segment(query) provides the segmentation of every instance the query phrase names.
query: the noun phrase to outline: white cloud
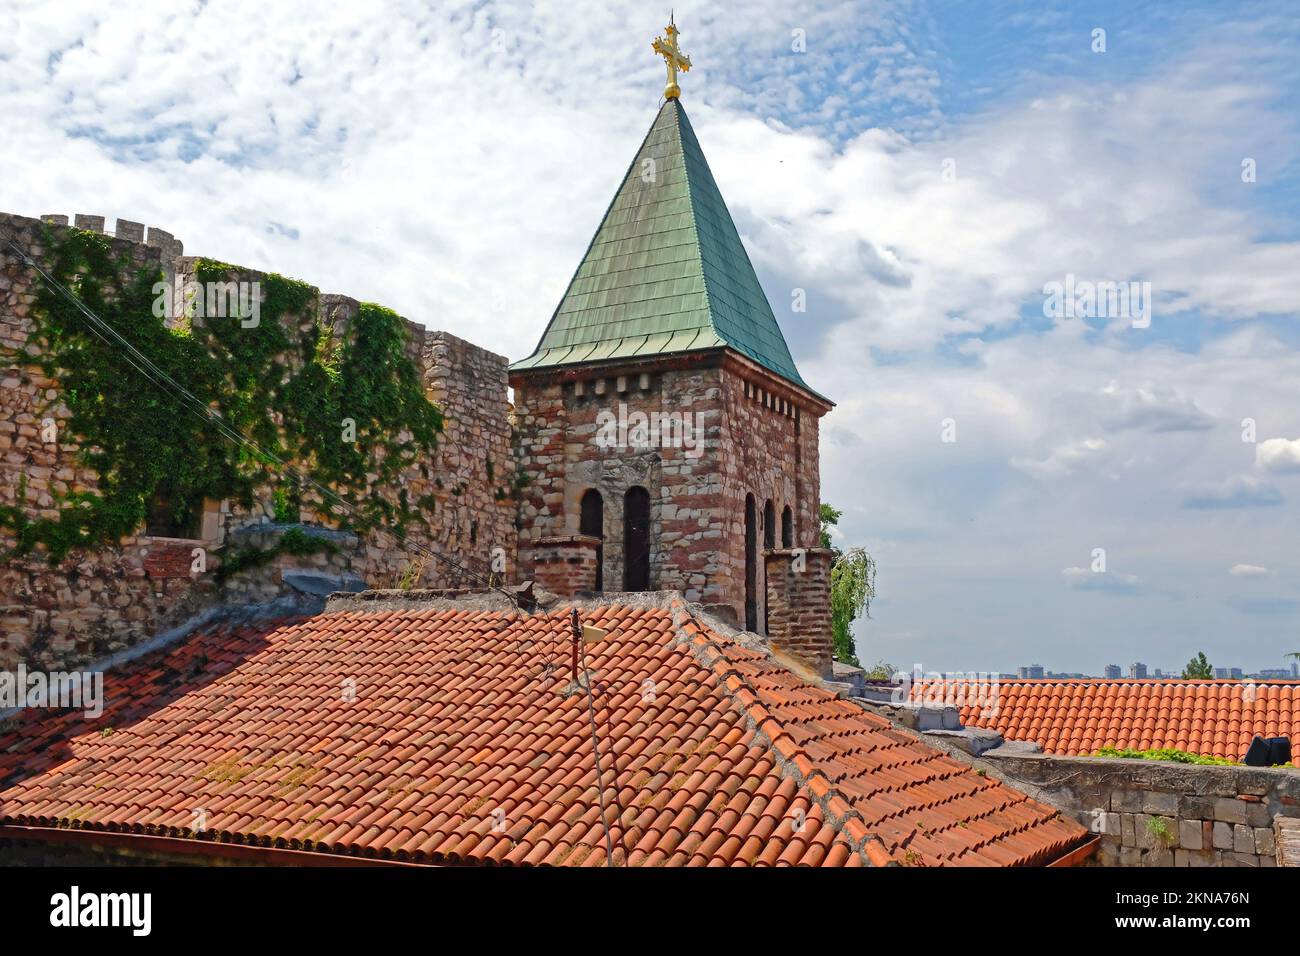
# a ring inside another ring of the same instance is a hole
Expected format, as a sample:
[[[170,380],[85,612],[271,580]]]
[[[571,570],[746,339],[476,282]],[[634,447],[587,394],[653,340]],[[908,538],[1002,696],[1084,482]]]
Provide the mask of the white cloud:
[[[1110,382],[1101,393],[1115,404],[1115,408],[1104,420],[1104,427],[1113,430],[1133,429],[1158,433],[1206,430],[1214,426],[1213,417],[1200,408],[1195,401],[1171,387],[1148,383],[1126,388],[1115,382]]]
[[[787,5],[752,2],[683,16],[684,45],[697,64],[682,84],[693,124],[809,383],[840,403],[823,424],[822,498],[843,509],[843,543],[868,545],[881,563],[878,621],[859,631],[866,661],[873,632],[924,634],[935,666],[1005,669],[1049,632],[1060,670],[1100,666],[1089,654],[1122,656],[1132,635],[1183,634],[1193,618],[1211,635],[1233,633],[1221,611],[1225,563],[1244,546],[1266,567],[1285,566],[1300,528],[1296,508],[1244,506],[1282,502],[1265,477],[1290,471],[1295,452],[1266,441],[1252,451],[1227,424],[1252,416],[1276,435],[1300,435],[1300,354],[1266,319],[1295,316],[1300,287],[1294,221],[1261,205],[1269,177],[1294,169],[1300,152],[1295,110],[1276,107],[1293,76],[1272,69],[1267,24],[1222,24],[1176,56],[1157,58],[1140,74],[1048,75],[954,123],[940,113],[947,69],[931,25],[908,4],[868,3],[801,6],[794,24]],[[381,18],[362,5],[235,3],[117,7],[81,1],[0,8],[0,209],[26,214],[90,212],[145,221],[176,232],[190,252],[284,273],[367,300],[518,358],[535,344],[653,115],[664,73],[646,49],[663,16],[634,3],[391,4]],[[1041,286],[1070,272],[1084,279],[1151,280],[1157,302],[1151,331],[1042,322]],[[1056,573],[1103,545],[1144,583],[1121,624],[1055,581]],[[1261,183],[1247,188],[1236,178],[1245,144],[1260,158]],[[784,306],[794,285],[808,290],[809,313],[791,316]],[[808,29],[809,54],[789,55],[790,27]],[[958,442],[940,442],[940,421],[955,418]],[[943,182],[944,159],[955,161],[956,182]],[[1251,639],[1272,640],[1264,620]]]
[[[1012,466],[1036,478],[1059,478],[1070,474],[1098,460],[1108,447],[1105,440],[1098,438],[1089,438],[1070,442],[1054,449],[1043,459],[1037,460],[1018,458],[1011,458]]]
[[[1061,574],[1072,589],[1083,591],[1096,591],[1128,594],[1136,591],[1141,583],[1137,575],[1113,572],[1094,572],[1089,569],[1074,566],[1062,569]]]
[[[1228,573],[1235,577],[1244,577],[1249,578],[1266,577],[1275,573],[1266,568],[1261,566],[1248,564],[1236,564],[1231,567]]]
[[[1256,464],[1261,470],[1276,474],[1291,474],[1300,473],[1300,439],[1290,440],[1281,438],[1267,439],[1256,447]]]
[[[1275,486],[1268,482],[1251,475],[1237,475],[1221,481],[1207,483],[1191,490],[1184,500],[1184,507],[1194,509],[1209,509],[1267,507],[1283,504],[1282,495]]]

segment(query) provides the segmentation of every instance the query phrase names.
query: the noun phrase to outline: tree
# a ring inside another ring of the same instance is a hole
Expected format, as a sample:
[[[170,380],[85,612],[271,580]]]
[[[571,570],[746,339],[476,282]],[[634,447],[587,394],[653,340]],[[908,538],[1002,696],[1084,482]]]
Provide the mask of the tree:
[[[838,556],[839,551],[833,545],[831,540],[830,527],[838,524],[838,520],[842,516],[842,512],[825,503],[821,503],[819,519],[820,525],[820,546],[834,550]]]
[[[832,544],[830,528],[837,525],[842,512],[827,503],[820,503],[820,544],[833,552],[831,571],[831,600],[834,652],[836,661],[854,666],[861,666],[856,655],[851,623],[860,616],[869,618],[870,603],[875,596],[876,563],[864,548],[856,547],[843,552]]]
[[[1198,655],[1192,658],[1184,669],[1182,679],[1209,679],[1213,677],[1213,670],[1204,652],[1200,651]]]
[[[874,560],[863,548],[857,547],[837,555],[831,567],[831,601],[834,653],[835,660],[854,666],[860,666],[855,650],[852,629],[852,621],[860,616],[869,617],[870,602],[875,596],[876,565]]]

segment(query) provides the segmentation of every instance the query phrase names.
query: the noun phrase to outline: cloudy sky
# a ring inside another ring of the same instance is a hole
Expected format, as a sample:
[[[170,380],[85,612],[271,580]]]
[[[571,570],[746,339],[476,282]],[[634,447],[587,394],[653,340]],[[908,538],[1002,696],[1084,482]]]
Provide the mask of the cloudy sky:
[[[1300,18],[1293,4],[1173,3],[752,2],[676,5],[683,46],[697,66],[682,81],[684,102],[806,379],[839,405],[823,423],[823,498],[844,510],[840,543],[866,545],[879,561],[879,599],[858,632],[862,660],[936,669],[1010,670],[1023,663],[1098,674],[1106,662],[1178,669],[1200,649],[1218,666],[1277,667],[1300,643]],[[143,221],[174,232],[195,253],[293,275],[332,291],[376,301],[519,359],[532,349],[657,108],[664,72],[648,47],[667,13],[635,2],[399,3],[0,1],[0,209],[28,215],[83,212]],[[1058,318],[1044,314],[1046,285],[1075,282],[1150,282],[1150,327],[1121,316]],[[806,290],[807,313],[791,312],[793,289]]]

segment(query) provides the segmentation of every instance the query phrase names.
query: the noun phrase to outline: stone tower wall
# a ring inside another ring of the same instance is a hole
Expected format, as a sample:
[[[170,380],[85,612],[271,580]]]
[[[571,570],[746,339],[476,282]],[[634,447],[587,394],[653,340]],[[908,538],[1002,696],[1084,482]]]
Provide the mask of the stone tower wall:
[[[659,532],[651,536],[650,588],[681,590],[688,599],[712,603],[722,600],[717,559],[723,527],[721,478],[716,451],[721,435],[721,381],[719,368],[685,368],[576,376],[515,379],[516,465],[521,476],[519,541],[521,576],[530,578],[536,572],[532,554],[538,539],[579,532],[581,500],[589,489],[600,491],[604,504],[604,590],[621,590],[624,581],[623,524],[625,495],[631,486],[644,486],[650,497],[652,527]],[[642,446],[635,439],[636,416],[659,416],[662,439]],[[602,445],[602,437],[611,438],[610,421],[627,423],[625,444]]]
[[[537,539],[580,531],[580,502],[587,489],[599,490],[604,500],[604,590],[623,588],[623,496],[632,484],[650,491],[653,524],[650,588],[681,590],[688,600],[730,608],[743,626],[745,603],[745,496],[755,495],[758,521],[754,597],[761,631],[765,598],[763,506],[771,499],[777,520],[775,545],[783,544],[779,524],[783,508],[790,506],[794,525],[793,547],[815,547],[819,542],[818,405],[794,403],[799,394],[759,368],[715,356],[661,359],[656,365],[556,370],[549,373],[515,373],[516,463],[525,482],[520,501],[520,563],[523,577],[534,575],[530,554]],[[599,443],[602,417],[638,414],[677,412],[697,416],[705,437],[696,454],[662,441],[654,448],[604,447]]]

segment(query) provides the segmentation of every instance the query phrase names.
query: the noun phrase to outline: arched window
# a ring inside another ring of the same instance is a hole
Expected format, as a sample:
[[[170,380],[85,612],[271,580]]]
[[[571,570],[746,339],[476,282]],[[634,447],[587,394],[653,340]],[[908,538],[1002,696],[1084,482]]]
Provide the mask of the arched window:
[[[650,498],[647,489],[633,485],[626,493],[624,503],[624,590],[629,591],[648,591],[650,584]]]
[[[745,515],[745,629],[751,631],[757,631],[757,510],[754,496],[750,494],[746,496]]]
[[[781,528],[781,533],[782,547],[788,549],[794,547],[794,527],[792,510],[790,506],[786,505],[782,511]]]
[[[776,539],[776,514],[773,502],[769,499],[765,502],[763,517],[764,549],[775,549]],[[768,618],[766,602],[766,563],[764,562],[762,578],[764,594],[763,623],[763,634],[768,633]]]
[[[604,517],[603,498],[597,489],[590,489],[582,497],[580,507],[580,533],[595,537],[601,540],[596,549],[596,571],[595,588],[597,592],[603,591],[603,555]]]

